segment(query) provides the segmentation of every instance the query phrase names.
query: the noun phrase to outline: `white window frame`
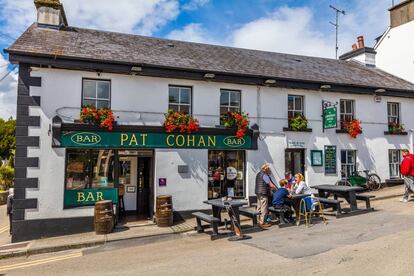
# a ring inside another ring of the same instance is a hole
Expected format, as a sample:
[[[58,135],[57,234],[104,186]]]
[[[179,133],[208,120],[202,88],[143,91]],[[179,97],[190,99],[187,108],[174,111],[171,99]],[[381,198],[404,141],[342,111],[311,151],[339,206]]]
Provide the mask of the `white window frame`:
[[[342,178],[346,178],[352,175],[357,169],[357,151],[355,150],[341,150],[340,156],[341,166],[341,176]],[[348,161],[349,157],[349,153],[353,155],[354,162],[353,163],[349,163]],[[342,153],[345,152],[345,163],[342,162]]]
[[[393,179],[397,179],[401,178],[400,167],[400,166],[402,159],[402,151],[399,149],[391,149],[390,148],[388,157],[389,159],[389,170],[390,178]],[[398,173],[397,174],[393,174],[392,172],[394,171]]]
[[[237,109],[237,112],[241,112],[241,91],[239,90],[224,89],[220,89],[220,106],[219,110],[220,116],[220,124],[222,124],[221,119],[224,114],[220,113],[222,108],[226,108],[227,112],[230,112],[230,109]],[[234,94],[238,94],[240,99],[238,105],[231,105],[231,96],[232,92]],[[221,103],[221,99],[222,95],[223,92],[228,93],[228,105],[224,105]]]
[[[304,106],[305,97],[302,95],[295,95],[289,94],[288,96],[288,119],[294,117],[298,116],[297,113],[300,113],[300,116],[304,116],[305,113]],[[301,100],[301,109],[296,109],[296,101],[299,97]],[[289,98],[292,97],[293,97],[293,109],[289,108]],[[292,112],[294,116],[289,116],[289,114]]]
[[[387,110],[388,124],[393,123],[395,123],[400,124],[401,120],[400,115],[401,114],[400,107],[400,103],[394,102],[387,102]],[[396,114],[393,114],[393,105],[395,108]]]
[[[178,103],[171,103],[169,99],[168,100],[168,107],[170,110],[170,106],[177,106],[180,113],[181,109],[181,106],[188,106],[189,108],[189,113],[191,116],[192,112],[192,95],[193,91],[192,87],[188,86],[173,85],[169,85],[168,90],[168,95],[169,97],[170,89],[173,88],[178,88],[179,92],[179,96]],[[183,89],[188,90],[190,90],[189,95],[189,104],[185,103],[181,103],[181,93]]]
[[[98,101],[104,101],[108,102],[108,106],[106,107],[110,108],[111,106],[111,81],[109,80],[103,80],[95,79],[83,78],[82,81],[82,106],[85,106],[84,103],[85,100],[90,100],[94,101],[94,105],[95,107],[99,106],[97,105]],[[95,97],[85,97],[84,88],[84,82],[87,81],[91,81],[95,82]],[[108,83],[109,85],[109,93],[108,98],[98,98],[98,83]]]
[[[341,99],[340,102],[340,126],[342,129],[342,123],[345,122],[356,119],[355,118],[355,102],[354,100],[346,99]],[[347,106],[346,107],[347,103],[351,103],[351,112],[347,112],[346,110]],[[351,119],[349,120],[344,119],[349,116]],[[342,110],[342,106],[344,107]]]

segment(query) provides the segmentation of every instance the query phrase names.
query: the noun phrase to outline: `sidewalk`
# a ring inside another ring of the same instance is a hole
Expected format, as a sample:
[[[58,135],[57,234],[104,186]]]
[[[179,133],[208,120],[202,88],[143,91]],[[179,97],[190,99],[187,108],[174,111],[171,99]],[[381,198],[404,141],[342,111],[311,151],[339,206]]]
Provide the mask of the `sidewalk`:
[[[11,244],[9,235],[7,231],[0,234],[0,259],[37,254],[60,251],[79,248],[90,247],[104,244],[109,242],[132,239],[136,239],[150,237],[159,237],[167,235],[176,234],[192,231],[196,225],[195,219],[189,219],[170,227],[161,228],[152,223],[129,223],[122,227],[115,230],[115,232],[107,235],[97,235],[93,232],[49,238],[35,240],[27,242],[17,243]],[[375,200],[381,200],[401,197],[404,191],[404,187],[400,184],[399,186],[389,187],[383,189],[379,191],[368,193],[376,195]],[[0,213],[4,209],[0,207]],[[0,226],[4,224],[2,219]]]

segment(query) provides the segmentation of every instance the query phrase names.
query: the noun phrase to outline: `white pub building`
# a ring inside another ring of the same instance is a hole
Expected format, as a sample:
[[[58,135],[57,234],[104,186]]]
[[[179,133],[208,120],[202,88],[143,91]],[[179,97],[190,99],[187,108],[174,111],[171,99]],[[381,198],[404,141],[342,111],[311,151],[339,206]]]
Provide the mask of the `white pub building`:
[[[15,195],[13,219],[13,242],[48,236],[61,235],[93,230],[93,203],[101,199],[111,199],[116,203],[122,185],[125,211],[141,219],[153,218],[156,195],[172,194],[174,211],[182,215],[194,210],[209,209],[202,201],[226,195],[227,187],[234,187],[234,197],[250,199],[254,197],[255,176],[263,162],[269,162],[276,180],[283,178],[286,171],[303,173],[309,185],[332,184],[357,170],[367,169],[378,174],[385,183],[399,178],[400,149],[412,149],[414,122],[414,85],[375,67],[375,50],[362,46],[344,55],[341,60],[284,54],[170,40],[80,28],[69,26],[62,6],[58,0],[36,0],[37,20],[6,50],[12,63],[19,65],[17,108]],[[170,109],[189,113],[200,122],[198,133],[166,133],[164,126],[165,115]],[[108,107],[114,112],[116,123],[111,131],[79,121],[82,106]],[[220,117],[230,111],[247,113],[250,121],[248,131],[242,139],[235,138],[235,129],[223,127]],[[349,132],[349,122],[359,123],[363,131],[352,138]],[[331,111],[326,118],[322,118],[323,101]]]

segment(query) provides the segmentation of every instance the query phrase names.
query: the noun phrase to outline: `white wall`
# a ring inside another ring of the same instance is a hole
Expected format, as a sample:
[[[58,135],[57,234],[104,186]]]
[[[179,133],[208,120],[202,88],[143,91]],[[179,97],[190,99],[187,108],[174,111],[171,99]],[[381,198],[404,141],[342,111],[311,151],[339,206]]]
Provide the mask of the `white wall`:
[[[377,51],[376,60],[376,66],[388,72],[406,80],[414,83],[414,21],[412,21],[394,28],[389,29],[379,43],[376,45],[375,50]]]
[[[41,107],[30,108],[30,112],[32,116],[41,115],[41,128],[31,128],[29,135],[40,135],[40,147],[29,149],[29,157],[40,157],[39,169],[29,169],[27,177],[39,177],[39,189],[29,189],[26,197],[39,197],[39,209],[26,211],[27,219],[59,217],[87,216],[94,214],[91,207],[63,210],[65,150],[51,148],[51,137],[48,131],[53,117],[57,114],[56,110],[65,106],[68,115],[78,116],[81,103],[81,85],[83,77],[107,79],[111,79],[112,101],[112,110],[121,110],[123,115],[117,120],[123,123],[161,123],[168,106],[168,84],[193,86],[193,112],[203,126],[216,126],[219,122],[219,106],[220,88],[237,89],[242,90],[242,109],[251,116],[252,123],[259,123],[261,132],[258,151],[247,150],[246,177],[247,181],[246,196],[254,195],[254,178],[263,161],[270,163],[278,180],[284,176],[284,154],[288,140],[304,142],[306,149],[306,178],[310,185],[334,183],[339,179],[341,149],[358,149],[359,170],[366,168],[377,172],[383,180],[389,178],[388,163],[388,149],[412,148],[412,133],[406,136],[384,136],[387,126],[387,101],[401,102],[402,122],[407,129],[414,129],[414,99],[383,97],[382,103],[375,103],[371,95],[358,95],[280,88],[261,87],[203,81],[197,81],[105,74],[98,77],[95,73],[64,70],[34,68],[31,75],[42,77],[42,87],[31,87],[31,94],[41,96]],[[156,149],[155,154],[155,175],[154,180],[155,194],[173,194],[175,210],[190,210],[209,208],[201,202],[207,198],[207,190],[208,150],[170,150]],[[333,130],[327,130],[323,134],[321,127],[321,99],[337,102],[341,99],[355,99],[356,117],[362,121],[363,134],[352,140],[347,134],[338,134]],[[287,94],[305,95],[305,113],[313,132],[307,133],[282,132],[283,127],[287,127]],[[323,150],[325,145],[337,145],[337,154],[338,176],[325,176],[322,167],[310,167],[310,150]],[[189,164],[189,174],[178,174],[177,165]],[[167,178],[167,187],[158,187],[158,178]],[[151,114],[138,115],[142,110]]]

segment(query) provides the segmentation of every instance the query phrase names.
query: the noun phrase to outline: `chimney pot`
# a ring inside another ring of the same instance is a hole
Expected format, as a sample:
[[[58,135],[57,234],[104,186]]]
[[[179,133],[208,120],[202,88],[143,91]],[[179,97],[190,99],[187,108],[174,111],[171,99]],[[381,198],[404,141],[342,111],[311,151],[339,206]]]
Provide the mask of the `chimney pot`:
[[[358,47],[361,48],[365,48],[364,39],[364,37],[362,36],[358,36],[357,41],[358,39]]]
[[[352,50],[354,50],[358,49],[358,47],[356,43],[352,45]]]
[[[35,0],[34,3],[37,9],[37,23],[41,26],[56,28],[60,28],[63,24],[63,26],[68,26],[67,21],[63,6],[59,0]]]

